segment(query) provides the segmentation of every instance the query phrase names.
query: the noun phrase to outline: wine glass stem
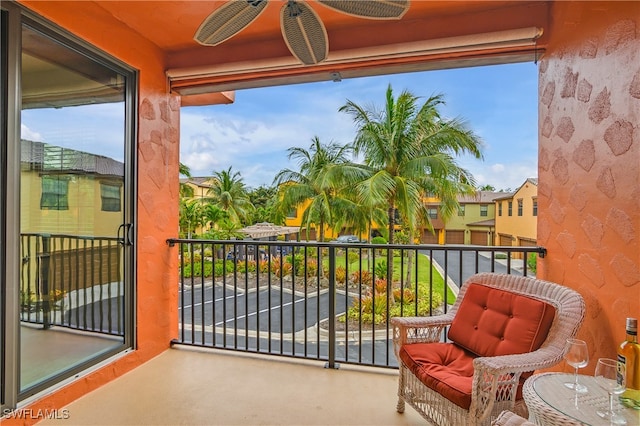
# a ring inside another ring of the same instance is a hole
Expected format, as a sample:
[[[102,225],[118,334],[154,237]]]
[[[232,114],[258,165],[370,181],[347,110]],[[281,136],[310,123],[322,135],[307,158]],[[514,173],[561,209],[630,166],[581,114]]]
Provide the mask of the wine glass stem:
[[[611,393],[609,393],[609,410],[612,417],[614,413],[613,406],[613,394]]]
[[[578,388],[578,367],[574,367],[574,389],[577,390]]]

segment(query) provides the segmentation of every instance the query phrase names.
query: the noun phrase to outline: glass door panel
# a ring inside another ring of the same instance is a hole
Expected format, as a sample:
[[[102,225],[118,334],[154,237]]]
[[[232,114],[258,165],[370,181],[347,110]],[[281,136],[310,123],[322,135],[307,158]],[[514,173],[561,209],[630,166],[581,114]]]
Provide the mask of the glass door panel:
[[[99,60],[66,45],[38,29],[25,24],[22,29],[20,204],[20,274],[19,291],[20,341],[20,393],[28,392],[55,378],[87,365],[93,360],[122,348],[125,343],[127,302],[125,261],[126,245],[125,237],[127,183],[126,178],[126,76]]]

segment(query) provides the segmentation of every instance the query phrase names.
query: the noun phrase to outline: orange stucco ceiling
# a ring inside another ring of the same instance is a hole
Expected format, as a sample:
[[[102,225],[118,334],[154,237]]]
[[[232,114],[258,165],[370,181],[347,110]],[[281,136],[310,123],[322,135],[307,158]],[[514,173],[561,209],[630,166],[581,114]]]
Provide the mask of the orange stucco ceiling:
[[[334,48],[339,50],[348,47],[422,39],[426,37],[437,38],[525,26],[534,26],[534,20],[544,8],[539,8],[547,2],[533,1],[438,1],[412,0],[408,11],[401,20],[370,20],[351,16],[334,11],[314,1],[309,1],[324,23]],[[97,1],[99,5],[115,17],[146,37],[163,50],[173,53],[196,50],[216,50],[224,49],[223,45],[215,47],[201,47],[193,39],[193,35],[202,21],[216,9],[223,5],[225,1]],[[282,0],[271,0],[265,11],[253,23],[226,43],[236,46],[245,46],[251,43],[263,43],[270,40],[281,41],[279,21],[279,11],[287,2]],[[286,49],[283,41],[281,46]]]
[[[409,11],[399,20],[370,20],[336,12],[313,0],[308,1],[325,25],[329,41],[329,55],[326,62],[304,67],[289,52],[280,30],[279,11],[287,2],[282,0],[270,0],[263,14],[241,32],[217,46],[204,46],[194,41],[193,36],[203,20],[226,1],[103,1],[83,2],[83,8],[94,7],[103,15],[109,15],[146,38],[164,53],[172,89],[184,95],[225,91],[248,87],[330,79],[333,72],[340,72],[343,78],[400,71],[468,66],[482,64],[531,60],[534,54],[543,50],[548,36],[544,34],[533,44],[513,46],[481,43],[465,49],[450,49],[451,45],[485,39],[486,34],[501,33],[524,28],[544,30],[549,27],[550,1],[439,1],[411,0]],[[47,2],[20,0],[25,4],[39,10]],[[447,49],[432,49],[445,43]],[[51,2],[69,5],[75,2]]]

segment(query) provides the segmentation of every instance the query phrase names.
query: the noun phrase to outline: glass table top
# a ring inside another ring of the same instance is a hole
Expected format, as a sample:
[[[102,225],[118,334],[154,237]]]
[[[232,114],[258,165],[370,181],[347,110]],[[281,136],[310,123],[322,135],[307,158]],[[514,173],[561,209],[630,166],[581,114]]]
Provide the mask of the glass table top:
[[[608,393],[599,386],[593,376],[578,375],[578,382],[588,387],[587,393],[580,394],[565,386],[564,383],[574,381],[574,374],[553,373],[551,374],[541,374],[532,377],[533,381],[532,386],[537,396],[548,405],[566,416],[585,424],[597,426],[602,425],[607,425],[608,421],[598,416],[596,410],[606,410],[609,405]],[[640,410],[635,410],[625,407],[619,403],[618,397],[614,395],[614,410],[619,410],[620,414],[624,416],[627,421],[627,426],[640,426]]]

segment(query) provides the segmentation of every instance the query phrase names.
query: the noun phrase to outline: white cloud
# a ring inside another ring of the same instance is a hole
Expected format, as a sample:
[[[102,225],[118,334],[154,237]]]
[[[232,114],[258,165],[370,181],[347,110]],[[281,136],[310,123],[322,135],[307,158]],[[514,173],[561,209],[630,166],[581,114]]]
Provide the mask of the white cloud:
[[[317,136],[324,142],[348,143],[353,139],[353,126],[350,118],[336,113],[323,115],[314,109],[306,114],[296,111],[275,115],[268,113],[264,117],[249,119],[224,112],[216,112],[215,108],[207,108],[200,111],[183,111],[181,117],[181,161],[189,167],[194,176],[211,175],[214,170],[218,171],[233,166],[234,171],[239,171],[247,184],[254,187],[263,184],[270,185],[278,171],[288,167],[296,169],[296,165],[288,162],[286,150],[291,147],[309,147],[313,137]]]
[[[24,124],[21,124],[21,139],[22,139],[39,142],[43,142],[44,140],[41,134],[38,132],[33,131]]]
[[[355,126],[350,116],[337,110],[349,100],[365,107],[383,108],[386,87],[391,83],[396,97],[405,88],[423,99],[435,93],[443,93],[447,102],[442,111],[443,116],[460,117],[484,140],[484,162],[464,155],[458,163],[473,174],[479,185],[489,184],[499,189],[517,188],[528,178],[537,176],[537,70],[527,64],[510,65],[400,74],[359,79],[347,79],[338,84],[329,82],[238,91],[234,105],[183,108],[181,112],[181,161],[190,167],[194,175],[205,175],[230,167],[239,172],[249,186],[270,185],[277,172],[285,168],[297,169],[297,165],[287,160],[287,149],[291,147],[309,148],[312,137],[318,136],[323,143],[335,142],[342,144],[351,142],[355,135]]]
[[[507,165],[499,164],[494,164],[480,163],[466,168],[472,173],[476,180],[478,186],[490,185],[494,187],[498,190],[502,189],[506,190],[509,189],[513,191],[520,187],[528,178],[537,178],[537,159],[533,158],[530,162],[511,163]]]

